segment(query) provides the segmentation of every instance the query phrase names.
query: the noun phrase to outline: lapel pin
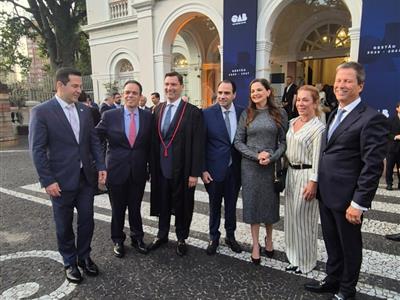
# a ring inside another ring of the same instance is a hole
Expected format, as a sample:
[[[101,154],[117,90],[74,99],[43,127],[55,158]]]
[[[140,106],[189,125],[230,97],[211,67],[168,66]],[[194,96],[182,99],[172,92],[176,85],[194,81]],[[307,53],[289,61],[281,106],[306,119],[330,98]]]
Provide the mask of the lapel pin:
[[[80,109],[81,112],[83,112],[83,109]]]

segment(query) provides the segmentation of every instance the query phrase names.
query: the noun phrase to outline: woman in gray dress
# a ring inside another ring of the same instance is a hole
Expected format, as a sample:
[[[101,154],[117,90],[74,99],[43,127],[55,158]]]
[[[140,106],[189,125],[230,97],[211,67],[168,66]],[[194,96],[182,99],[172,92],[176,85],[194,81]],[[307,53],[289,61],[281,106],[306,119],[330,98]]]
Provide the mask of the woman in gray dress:
[[[279,194],[274,191],[274,163],[284,154],[286,147],[285,137],[287,128],[287,116],[284,110],[278,108],[273,99],[272,91],[270,87],[269,82],[265,79],[254,79],[250,85],[250,96],[249,107],[241,115],[234,142],[236,148],[242,155],[241,169],[242,183],[243,213],[243,221],[251,226],[251,232],[253,243],[251,259],[256,264],[260,264],[260,257],[261,247],[259,243],[259,232],[260,224],[264,223],[266,228],[265,245],[265,252],[268,257],[272,257],[274,253],[272,239],[272,224],[279,220]]]

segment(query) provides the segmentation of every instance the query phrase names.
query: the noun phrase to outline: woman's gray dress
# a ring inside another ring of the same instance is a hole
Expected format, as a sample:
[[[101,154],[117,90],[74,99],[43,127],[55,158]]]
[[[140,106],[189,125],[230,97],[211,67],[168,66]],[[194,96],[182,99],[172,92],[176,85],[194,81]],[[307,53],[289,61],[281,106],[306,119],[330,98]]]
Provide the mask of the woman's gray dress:
[[[284,153],[286,149],[286,144],[287,116],[285,111],[281,109],[283,129],[278,127],[273,119],[267,110],[256,110],[256,114],[254,120],[246,127],[247,112],[243,111],[239,121],[234,142],[235,147],[242,155],[241,170],[242,188],[243,210],[243,222],[250,224],[257,224],[261,223],[270,224],[276,223],[279,219],[279,196],[274,190],[274,167],[275,163]],[[270,163],[266,166],[260,165],[257,158],[259,152],[266,151],[271,154]]]

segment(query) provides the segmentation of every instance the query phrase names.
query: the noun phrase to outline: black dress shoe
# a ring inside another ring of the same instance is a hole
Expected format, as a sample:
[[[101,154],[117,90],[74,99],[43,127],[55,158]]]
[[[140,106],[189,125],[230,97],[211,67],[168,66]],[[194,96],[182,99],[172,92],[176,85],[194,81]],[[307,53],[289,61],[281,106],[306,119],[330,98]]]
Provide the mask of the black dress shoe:
[[[142,254],[147,254],[149,251],[147,246],[144,242],[143,239],[132,239],[131,243],[132,247],[136,249],[136,251]]]
[[[163,238],[160,238],[156,237],[147,247],[149,251],[155,250],[159,248],[162,245],[168,243],[168,239],[167,237]]]
[[[302,271],[298,268],[295,270],[295,274],[302,274]]]
[[[292,272],[293,270],[293,272],[297,270],[298,266],[294,266],[290,264],[285,268],[285,271]]]
[[[320,293],[335,293],[337,292],[339,288],[339,284],[335,284],[329,283],[324,280],[323,280],[319,282],[313,282],[307,283],[304,285],[305,289],[311,292]]]
[[[213,255],[215,254],[217,249],[219,245],[219,241],[217,240],[213,241],[210,241],[208,246],[206,250],[207,255]]]
[[[182,256],[186,255],[187,251],[187,244],[186,246],[185,240],[180,240],[177,242],[177,246],[176,251],[177,255],[182,257]]]
[[[69,282],[79,284],[82,280],[83,279],[81,274],[76,264],[75,264],[73,265],[72,265],[65,267],[65,274],[66,278]]]
[[[396,233],[398,234],[390,234],[385,236],[387,240],[388,239],[394,241],[400,241],[400,233]]]
[[[236,253],[240,253],[242,252],[242,248],[238,243],[235,238],[225,238],[225,241],[226,245],[230,247],[232,251]]]
[[[125,254],[124,244],[122,243],[115,243],[113,248],[114,256],[119,257],[117,258],[122,258]]]
[[[89,276],[96,276],[99,274],[99,270],[96,264],[92,261],[90,257],[87,258],[82,260],[79,260],[78,262],[78,266],[82,268],[85,274],[86,274]]]
[[[391,184],[388,184],[386,188],[386,190],[391,190],[389,191],[393,190],[393,188]]]
[[[351,300],[355,299],[355,295],[347,296],[340,292],[336,294],[330,299],[333,300]]]

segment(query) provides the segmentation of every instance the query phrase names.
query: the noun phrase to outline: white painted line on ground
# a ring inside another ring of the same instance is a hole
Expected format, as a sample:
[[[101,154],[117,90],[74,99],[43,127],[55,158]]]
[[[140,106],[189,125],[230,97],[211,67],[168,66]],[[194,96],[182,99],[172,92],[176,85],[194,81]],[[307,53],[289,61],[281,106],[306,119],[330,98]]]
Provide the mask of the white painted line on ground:
[[[400,270],[400,256],[382,253],[375,251],[364,249],[363,252],[363,264],[361,270],[363,272],[393,279],[400,280],[400,274],[392,270]],[[208,234],[208,222],[209,217],[206,215],[194,212],[191,228],[192,230]],[[252,245],[251,237],[249,233],[249,225],[241,222],[237,222],[236,237],[240,242]],[[376,225],[378,227],[373,231],[378,231],[378,235],[383,233],[381,232],[387,230],[387,225],[382,227],[383,222],[372,220],[364,219],[363,232],[365,232],[365,228],[372,230]],[[280,230],[274,230],[274,238],[275,249],[285,252],[284,232]],[[111,210],[108,195],[104,194],[95,197],[94,205],[97,207]],[[141,212],[144,220],[158,221],[158,218],[150,216],[150,204],[146,202],[142,202]],[[327,254],[323,240],[319,239],[318,244],[319,261],[326,262]],[[400,232],[400,225],[390,223],[393,230],[389,233],[396,232]],[[28,186],[30,190],[43,191],[38,184]],[[221,227],[223,227],[225,220],[221,217]]]
[[[372,296],[392,300],[400,298],[400,293],[359,282],[357,288],[359,292]],[[23,199],[44,205],[51,206],[51,202],[42,198],[18,192],[0,187],[0,192]],[[219,253],[231,257],[244,261],[249,261],[249,253],[243,252],[240,254],[233,253],[225,247],[219,246]],[[286,263],[273,259],[263,258],[261,265],[283,271],[286,265]],[[325,273],[315,270],[307,274],[300,274],[300,276],[320,280],[325,277]],[[208,243],[205,241],[193,238],[189,238],[188,241],[189,244],[199,248],[206,249]],[[94,218],[103,221],[110,223],[111,221],[111,217],[100,213],[94,213]],[[144,231],[152,235],[156,235],[158,230],[153,227],[144,225]],[[101,206],[105,206],[106,197],[101,197],[102,195],[96,197],[95,203]],[[245,228],[240,228],[240,232],[237,236],[238,240],[243,243],[242,235],[244,234],[248,237],[248,229],[245,233],[241,231]],[[388,257],[386,262],[392,270],[398,270],[393,264],[392,258]],[[197,231],[198,224],[197,215],[192,222],[192,229]],[[364,261],[365,259],[365,255],[375,254],[374,251],[364,251]],[[373,259],[379,259],[381,254],[382,253],[376,252],[376,257],[370,257]],[[169,237],[174,240],[174,234],[170,232]],[[129,223],[125,220],[125,227],[129,228]],[[275,230],[274,240],[276,244],[276,232]],[[400,257],[394,256],[398,262]],[[209,231],[207,227],[205,232]],[[392,277],[384,276],[383,277],[391,278]],[[205,222],[204,219],[199,221]],[[281,244],[280,240],[277,244]],[[203,225],[200,226],[204,229]]]
[[[367,233],[381,235],[391,234],[396,232],[400,232],[400,224],[393,223],[376,220],[372,219],[364,218],[363,222],[362,231],[363,233]],[[208,204],[208,194],[203,191],[195,191],[195,201]],[[40,187],[40,184],[36,183],[34,184],[27,185],[20,187],[31,191],[44,193],[44,189]],[[400,214],[400,210],[398,210],[400,205],[396,204],[387,204],[387,206],[394,210],[390,212]],[[280,205],[280,216],[284,218],[284,205]],[[237,208],[242,208],[242,198],[238,198]],[[150,187],[147,183],[145,191],[150,193]],[[150,214],[142,212],[143,217]],[[318,220],[319,225],[321,220]]]
[[[29,150],[0,150],[0,153],[18,153],[25,152],[29,152]]]

